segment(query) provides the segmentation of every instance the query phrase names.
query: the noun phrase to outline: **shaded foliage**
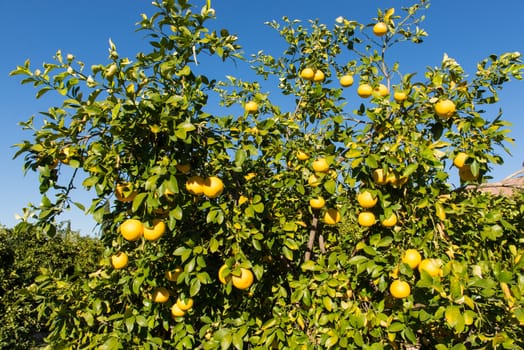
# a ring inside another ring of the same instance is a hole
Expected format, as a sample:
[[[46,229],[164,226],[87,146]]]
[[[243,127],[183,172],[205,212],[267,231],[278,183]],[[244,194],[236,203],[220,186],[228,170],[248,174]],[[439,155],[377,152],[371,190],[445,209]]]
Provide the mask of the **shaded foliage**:
[[[63,279],[72,280],[86,277],[88,271],[92,271],[96,266],[101,255],[102,247],[98,239],[83,237],[65,227],[59,229],[58,234],[54,237],[37,236],[34,229],[28,225],[23,225],[16,230],[5,228],[0,229],[0,254],[2,258],[0,262],[0,347],[12,349],[28,349],[38,344],[42,344],[43,338],[48,332],[46,313],[39,314],[39,307],[44,299],[39,295],[37,285],[38,281],[37,276],[51,271]]]

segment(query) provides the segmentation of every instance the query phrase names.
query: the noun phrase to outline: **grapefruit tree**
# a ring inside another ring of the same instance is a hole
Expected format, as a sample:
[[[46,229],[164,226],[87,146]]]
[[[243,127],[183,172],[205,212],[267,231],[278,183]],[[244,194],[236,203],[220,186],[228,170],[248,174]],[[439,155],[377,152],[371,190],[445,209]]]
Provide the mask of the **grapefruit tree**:
[[[216,15],[208,2],[197,12],[186,0],[153,1],[158,10],[151,18],[143,14],[139,29],[147,33],[152,47],[133,58],[120,57],[115,44],[110,44],[110,62],[87,68],[72,55],[56,54],[55,61],[33,71],[29,61],[12,72],[38,88],[38,97],[52,89],[65,97],[62,104],[43,113],[43,123],[30,119],[21,125],[35,131],[32,139],[19,144],[26,168],[40,172],[42,204],[27,211],[26,220],[34,219],[44,233],[53,234],[55,218],[73,202],[72,177],[85,174],[81,185],[97,194],[85,211],[98,221],[105,250],[99,269],[66,290],[55,288],[49,281],[61,282],[60,275],[47,276],[40,316],[49,320],[48,342],[58,347],[251,349],[439,347],[522,346],[524,317],[523,291],[522,198],[508,199],[475,193],[475,185],[489,178],[490,167],[503,161],[498,152],[505,149],[507,125],[499,116],[485,115],[483,106],[497,102],[499,89],[512,78],[519,78],[523,68],[518,52],[492,56],[478,64],[478,70],[470,79],[458,62],[445,55],[440,66],[429,68],[421,75],[402,72],[399,62],[390,62],[387,55],[391,46],[421,42],[427,34],[420,28],[421,12],[430,5],[423,0],[396,13],[394,9],[380,10],[369,25],[341,17],[331,27],[313,20],[306,24],[288,19],[269,23],[288,46],[277,58],[259,51],[249,62],[261,79],[254,82],[231,76],[223,81],[198,65],[202,58],[245,62],[236,38],[225,29],[217,32],[207,23]],[[460,187],[450,186],[453,160],[460,151],[468,155],[461,168],[470,171]],[[403,259],[404,252],[418,251],[421,261],[432,261],[433,271]],[[112,267],[110,258],[124,251],[128,265]],[[162,233],[147,241],[142,230],[159,225]],[[280,92],[292,107],[271,102]],[[209,105],[210,97],[217,96],[222,106]],[[340,77],[353,78],[340,85]],[[368,198],[356,200],[364,192]]]

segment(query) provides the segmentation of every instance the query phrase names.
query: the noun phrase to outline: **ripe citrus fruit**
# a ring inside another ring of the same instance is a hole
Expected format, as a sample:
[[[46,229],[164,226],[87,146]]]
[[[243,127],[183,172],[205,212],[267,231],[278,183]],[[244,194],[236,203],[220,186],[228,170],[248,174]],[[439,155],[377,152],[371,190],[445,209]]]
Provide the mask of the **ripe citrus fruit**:
[[[153,302],[158,303],[164,303],[168,301],[170,294],[168,290],[166,288],[162,287],[158,287],[153,290],[151,298]]]
[[[367,191],[362,191],[364,192],[360,192],[357,196],[357,200],[360,205],[364,208],[371,208],[375,206],[377,204],[378,198],[374,196],[371,192]]]
[[[230,279],[231,279],[231,275],[225,276],[224,277],[224,272],[226,268],[228,268],[229,267],[225,264],[221,266],[218,272],[218,277],[219,281],[223,284],[227,284]]]
[[[375,98],[385,97],[389,95],[389,90],[386,85],[380,84],[374,88],[372,93]]]
[[[176,282],[180,274],[181,274],[183,270],[181,267],[177,267],[173,270],[169,270],[165,272],[165,275],[166,279],[172,282]]]
[[[329,208],[325,213],[324,217],[324,221],[326,224],[333,225],[338,224],[336,223],[340,222],[341,218],[340,212],[337,209],[333,208]]]
[[[453,161],[453,163],[457,168],[461,168],[465,165],[466,159],[467,161],[468,156],[465,152],[458,152]]]
[[[409,284],[407,282],[399,280],[396,280],[391,283],[389,291],[394,298],[404,298],[408,297],[411,293],[411,289]]]
[[[186,190],[190,193],[194,195],[202,195],[203,193],[203,189],[204,181],[205,181],[202,177],[198,176],[192,176],[190,177],[189,177],[185,184]]]
[[[315,209],[320,209],[324,207],[325,205],[325,201],[323,197],[320,196],[315,198],[310,199],[309,203],[312,208]]]
[[[187,311],[187,310],[191,309],[194,303],[193,299],[191,298],[182,299],[178,298],[176,304],[177,306],[178,304],[179,309],[183,311]]]
[[[126,267],[128,264],[128,257],[126,253],[124,252],[119,252],[114,255],[111,256],[111,261],[113,268],[117,269],[121,269]]]
[[[413,249],[407,249],[402,256],[402,262],[407,264],[408,265],[413,269],[415,269],[420,263],[422,259],[421,255],[417,250]]]
[[[377,22],[373,27],[373,33],[377,36],[382,36],[386,34],[388,30],[387,25],[383,22]]]
[[[312,167],[315,172],[324,172],[322,173],[328,172],[329,168],[329,165],[326,159],[324,158],[320,158],[312,162]]]
[[[231,275],[233,286],[239,289],[243,290],[247,289],[252,285],[254,280],[254,276],[251,270],[244,268],[240,268],[241,272],[240,276]]]
[[[387,178],[382,168],[377,168],[379,169],[375,169],[372,174],[372,177],[374,181],[377,185],[385,185],[387,182]]]
[[[456,109],[455,103],[450,100],[446,99],[438,101],[434,106],[434,109],[436,113],[439,117],[444,118],[446,119],[450,117],[455,113]]]
[[[405,101],[407,98],[407,94],[404,92],[400,91],[396,91],[395,93],[394,91],[394,96],[393,96],[395,101],[400,102]]]
[[[461,180],[461,181],[465,182],[472,181],[476,180],[478,176],[475,176],[473,173],[469,164],[464,164],[463,166],[459,168],[459,176]]]
[[[308,179],[308,184],[312,187],[316,187],[320,185],[321,181],[319,177],[314,174],[311,174]]]
[[[345,75],[344,75],[339,79],[341,86],[345,87],[349,87],[349,86],[353,85],[354,79],[352,75],[348,74],[347,74]]]
[[[297,150],[297,158],[302,161],[308,160],[309,159],[309,155],[303,151],[299,150],[298,152]]]
[[[315,71],[311,68],[304,68],[300,73],[300,77],[306,80],[313,80],[314,74],[315,76]]]
[[[203,185],[203,193],[209,198],[215,198],[219,196],[223,191],[224,187],[224,185],[221,179],[215,176],[211,176],[211,177],[206,178]]]
[[[390,216],[386,218],[381,222],[382,226],[387,227],[392,227],[396,225],[398,221],[397,217],[395,213],[391,213],[391,215]]]
[[[358,220],[358,222],[361,226],[368,227],[375,225],[376,219],[375,215],[371,212],[367,211],[362,211],[364,212],[359,213]]]
[[[357,89],[357,94],[362,98],[367,98],[371,96],[373,92],[373,88],[368,84],[361,84]]]
[[[133,219],[127,219],[121,224],[119,228],[122,235],[126,240],[131,241],[135,241],[142,237],[143,231],[143,225],[139,220]]]
[[[173,317],[180,317],[184,316],[186,312],[180,309],[180,308],[177,303],[176,303],[172,305],[171,309],[171,313]]]
[[[320,70],[316,70],[313,77],[313,81],[316,82],[322,82],[325,78],[325,74]]]
[[[246,113],[253,114],[257,112],[258,110],[258,104],[254,101],[250,101],[246,103],[244,107]]]
[[[426,271],[431,277],[436,276],[440,274],[441,270],[439,265],[438,262],[433,259],[424,259],[419,263],[418,268],[419,272],[422,273],[422,271]]]
[[[153,227],[149,228],[151,227],[144,226],[143,233],[144,238],[149,241],[155,241],[159,239],[165,232],[166,231],[166,227],[165,222],[159,219],[155,219],[153,222]]]
[[[117,199],[118,200],[122,202],[132,202],[135,197],[137,193],[136,191],[132,191],[132,186],[130,183],[126,182],[124,183],[120,183],[116,185],[115,190],[115,195]]]

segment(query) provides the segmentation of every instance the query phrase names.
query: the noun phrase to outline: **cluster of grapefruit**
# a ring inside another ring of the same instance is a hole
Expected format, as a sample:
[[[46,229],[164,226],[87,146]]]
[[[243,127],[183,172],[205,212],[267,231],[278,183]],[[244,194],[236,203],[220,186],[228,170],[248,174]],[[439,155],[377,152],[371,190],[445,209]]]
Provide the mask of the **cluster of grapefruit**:
[[[232,285],[236,288],[240,290],[247,290],[253,284],[254,280],[254,275],[252,271],[247,268],[241,267],[230,269],[228,265],[224,263],[219,269],[218,274],[218,278],[221,283],[227,285],[231,281]]]
[[[319,186],[322,182],[322,177],[331,174],[331,176],[336,176],[336,173],[330,169],[329,161],[324,157],[320,157],[311,162],[311,168],[312,172],[308,179],[308,185],[314,188]],[[334,208],[328,208],[324,211],[323,222],[329,225],[334,225],[340,222],[341,218],[341,215],[338,209]],[[310,207],[314,210],[322,210],[326,205],[326,201],[324,197],[319,195],[310,199],[309,202]],[[301,161],[307,161],[311,156],[302,150],[298,150],[296,156]]]
[[[423,259],[420,253],[415,249],[408,249],[402,254],[401,262],[408,265],[413,270],[417,269],[421,275],[425,273],[432,277],[442,276],[441,262],[438,259],[428,258]],[[411,287],[409,283],[398,278],[398,268],[396,268],[392,274],[395,279],[390,285],[389,291],[394,298],[402,299],[408,297],[411,293]]]
[[[126,240],[130,242],[134,242],[143,238],[147,241],[154,242],[160,239],[166,233],[166,223],[161,219],[157,218],[150,222],[143,222],[138,219],[130,218],[122,222],[118,229],[121,236]],[[224,185],[220,177],[212,176],[204,178],[199,176],[190,176],[185,183],[186,190],[190,193],[196,196],[204,195],[209,198],[216,198],[224,191]],[[115,185],[115,196],[118,201],[126,203],[133,201],[137,194],[137,192],[129,182],[123,182]],[[173,317],[180,317],[185,315],[193,306],[193,300],[190,298],[178,298],[175,303],[171,306],[171,312]],[[162,287],[156,287],[150,294],[149,299],[156,303],[166,303],[172,294],[168,288]],[[111,256],[111,263],[114,269],[122,269],[128,266],[129,260],[127,253],[123,251],[120,251]],[[179,267],[172,271],[166,271],[165,276],[168,281],[176,281],[183,270]],[[189,174],[190,166],[181,165],[176,168],[184,174]],[[173,194],[168,190],[166,190],[165,195]]]
[[[364,190],[357,194],[357,201],[364,210],[359,213],[358,218],[358,222],[360,226],[366,227],[370,227],[376,224],[376,215],[372,210],[378,202],[378,197],[368,190]],[[382,226],[387,227],[394,227],[398,221],[397,217],[395,213],[391,213],[388,217],[383,219],[381,222]]]
[[[453,160],[453,162],[454,166],[458,168],[459,172],[459,176],[461,181],[466,182],[474,181],[478,178],[478,174],[476,175],[473,174],[470,164],[466,164],[469,157],[466,152],[458,152],[455,156]]]
[[[140,220],[134,219],[126,219],[119,227],[119,231],[123,238],[129,241],[136,241],[143,237],[145,239],[149,241],[157,241],[162,236],[163,236],[166,230],[166,226],[163,220],[159,219],[154,219],[151,226],[150,226],[141,222]],[[121,251],[113,255],[111,259],[112,264],[115,269],[120,269],[125,268],[128,264],[128,257],[126,253]]]
[[[123,238],[130,242],[137,241],[143,237],[146,241],[156,241],[162,237],[166,231],[166,224],[160,219],[154,219],[151,227],[136,219],[126,219],[119,227],[119,231]],[[171,307],[171,312],[174,317],[184,316],[186,312],[192,308],[194,301],[190,298],[178,298],[176,302]],[[155,287],[148,298],[156,303],[166,303],[172,294],[166,287]],[[125,252],[120,251],[111,257],[112,266],[116,269],[124,269],[128,264],[129,258]],[[182,271],[180,267],[172,271],[166,271],[165,276],[168,281],[176,281]]]

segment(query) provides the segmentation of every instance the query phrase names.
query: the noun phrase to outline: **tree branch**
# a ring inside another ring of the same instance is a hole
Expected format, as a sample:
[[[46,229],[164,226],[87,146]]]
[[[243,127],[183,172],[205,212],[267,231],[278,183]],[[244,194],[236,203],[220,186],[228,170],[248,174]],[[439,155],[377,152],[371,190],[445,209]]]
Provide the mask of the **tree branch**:
[[[305,254],[304,261],[309,261],[311,258],[311,254],[312,252],[316,234],[318,230],[318,210],[313,210],[313,217],[310,231],[309,238],[307,246],[307,250]]]

